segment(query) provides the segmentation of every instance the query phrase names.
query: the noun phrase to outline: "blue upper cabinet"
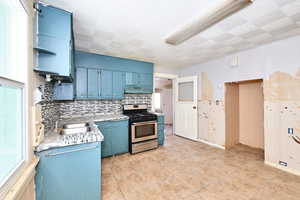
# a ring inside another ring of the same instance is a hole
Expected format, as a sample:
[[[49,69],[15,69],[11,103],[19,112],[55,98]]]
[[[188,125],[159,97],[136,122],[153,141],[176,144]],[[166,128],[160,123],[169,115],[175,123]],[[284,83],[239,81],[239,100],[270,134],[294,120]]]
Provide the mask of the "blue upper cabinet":
[[[88,84],[87,90],[88,88],[87,97],[90,99],[98,99],[100,97],[99,88],[100,87],[99,82],[99,77],[100,71],[96,69],[87,69],[88,73],[87,82],[88,80],[87,86]]]
[[[64,40],[70,40],[72,32],[71,27],[71,13],[51,6],[40,4],[38,4],[38,10],[39,8],[38,16],[37,21],[38,19],[38,24],[37,33],[38,35],[51,37]]]
[[[140,75],[140,84],[142,88],[144,94],[145,93],[151,93],[149,94],[153,93],[153,74],[147,73],[143,73],[141,74]]]
[[[124,99],[124,93],[138,93],[151,94],[153,91],[153,64],[151,63],[144,62],[101,55],[75,51],[75,60],[77,72],[76,75],[76,83],[81,85],[76,87],[77,94],[76,98],[83,99]]]
[[[120,72],[114,71],[113,74],[113,99],[123,99],[124,97],[125,78],[125,74],[124,72]]]
[[[54,89],[54,100],[74,100],[74,84],[72,83],[62,83],[60,84],[55,84]]]
[[[113,97],[113,72],[109,70],[102,70],[101,73],[101,99],[112,99]]]
[[[79,99],[87,99],[88,95],[88,85],[87,87],[88,82],[87,77],[88,79],[88,73],[87,68],[77,67],[76,70],[76,98]]]
[[[39,3],[35,5],[38,10],[36,18],[36,36],[34,48],[37,50],[37,60],[35,70],[41,74],[53,74],[53,78],[58,78],[64,80],[72,80],[73,71],[74,65],[73,59],[74,49],[73,32],[72,13],[68,12],[64,10],[49,6]]]
[[[131,72],[127,72],[126,74],[126,78],[125,93],[138,93],[149,94],[153,93],[153,73],[141,73]]]

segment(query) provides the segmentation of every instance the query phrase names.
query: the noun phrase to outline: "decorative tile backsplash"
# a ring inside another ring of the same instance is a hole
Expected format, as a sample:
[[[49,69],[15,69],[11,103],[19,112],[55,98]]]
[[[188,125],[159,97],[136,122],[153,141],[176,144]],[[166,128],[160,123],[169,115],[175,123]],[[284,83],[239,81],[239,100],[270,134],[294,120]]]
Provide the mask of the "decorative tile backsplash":
[[[115,101],[91,100],[77,100],[73,101],[67,101],[58,103],[59,105],[59,109],[60,117],[61,119],[79,116],[98,115],[99,114],[119,114],[122,112],[122,108],[121,101]]]
[[[43,95],[42,96],[42,104],[41,102],[42,108],[42,116],[43,122],[45,126],[45,131],[47,131],[55,127],[55,122],[59,120],[60,116],[59,111],[58,113],[59,107],[59,105],[55,102],[53,100],[53,84],[48,82],[41,88],[40,88]]]
[[[42,113],[43,121],[45,125],[45,131],[49,131],[51,129],[55,127],[55,122],[59,120],[59,119],[63,119],[72,117],[89,116],[93,115],[110,114],[122,114],[122,105],[131,104],[147,104],[150,111],[152,103],[152,94],[125,94],[125,98],[122,100],[85,100],[63,101],[53,101],[53,83],[46,83],[43,92]]]

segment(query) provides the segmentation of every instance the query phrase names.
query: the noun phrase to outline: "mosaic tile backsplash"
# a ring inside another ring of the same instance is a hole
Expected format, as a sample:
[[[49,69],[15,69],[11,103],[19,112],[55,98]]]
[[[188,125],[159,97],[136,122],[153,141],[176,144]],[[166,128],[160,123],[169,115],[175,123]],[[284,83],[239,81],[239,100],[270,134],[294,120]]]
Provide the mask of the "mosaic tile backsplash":
[[[45,131],[48,131],[55,127],[55,122],[59,120],[59,119],[63,119],[73,117],[86,116],[106,114],[122,114],[122,105],[131,104],[147,104],[149,110],[151,109],[152,99],[152,94],[125,94],[125,98],[122,100],[85,100],[63,101],[53,101],[53,84],[47,82],[43,91],[42,114],[43,119],[45,126]]]

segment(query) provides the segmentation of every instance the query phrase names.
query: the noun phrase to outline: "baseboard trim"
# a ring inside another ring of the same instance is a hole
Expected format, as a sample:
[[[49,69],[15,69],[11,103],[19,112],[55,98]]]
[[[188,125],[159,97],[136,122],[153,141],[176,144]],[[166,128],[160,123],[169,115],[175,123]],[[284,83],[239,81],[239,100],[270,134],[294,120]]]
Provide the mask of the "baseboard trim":
[[[224,150],[225,150],[225,147],[217,144],[211,143],[201,139],[196,140],[202,143],[206,144],[210,146]]]
[[[266,161],[264,161],[265,164],[269,166],[273,167],[286,172],[299,176],[300,176],[300,171],[286,167],[282,166],[278,164],[276,164]]]

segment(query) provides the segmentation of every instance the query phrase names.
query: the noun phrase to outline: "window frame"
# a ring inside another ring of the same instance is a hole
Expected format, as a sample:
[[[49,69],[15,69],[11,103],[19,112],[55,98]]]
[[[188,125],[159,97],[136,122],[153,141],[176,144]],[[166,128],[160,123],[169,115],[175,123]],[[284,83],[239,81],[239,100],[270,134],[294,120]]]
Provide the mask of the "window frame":
[[[9,0],[9,5],[12,10],[16,15],[11,18],[14,22],[18,21],[19,17],[23,18],[25,23],[23,28],[26,28],[19,34],[24,34],[24,38],[22,35],[18,35],[19,32],[14,33],[13,37],[17,37],[12,40],[9,38],[9,45],[11,45],[14,51],[9,50],[9,60],[4,63],[4,67],[8,68],[12,67],[12,70],[5,71],[0,74],[0,84],[23,89],[22,90],[22,155],[22,159],[8,175],[3,180],[0,184],[0,199],[4,199],[10,192],[17,192],[12,189],[17,182],[22,176],[28,165],[32,155],[31,141],[29,129],[31,125],[29,122],[30,117],[29,108],[29,104],[31,101],[28,96],[29,90],[28,79],[30,71],[31,60],[30,56],[31,52],[30,49],[31,38],[29,34],[31,33],[30,28],[30,22],[31,18],[30,13],[26,13],[26,10],[22,6],[19,0]],[[16,23],[14,27],[10,26],[9,29],[11,31],[17,31],[16,27],[20,27]],[[17,41],[24,41],[25,43],[21,45],[21,47],[16,44]],[[17,56],[21,56],[21,61],[13,61]],[[23,49],[22,51],[18,50],[21,48]],[[13,18],[16,16],[18,18]]]
[[[28,148],[29,142],[28,137],[27,120],[28,122],[27,111],[27,98],[26,84],[18,81],[6,78],[2,76],[0,76],[0,87],[4,86],[13,87],[21,89],[21,95],[22,103],[21,107],[22,117],[22,148],[22,159],[16,166],[5,178],[1,183],[0,181],[0,199],[6,195],[9,190],[16,181],[21,175],[22,170],[24,169],[28,160],[29,155],[28,152]]]

